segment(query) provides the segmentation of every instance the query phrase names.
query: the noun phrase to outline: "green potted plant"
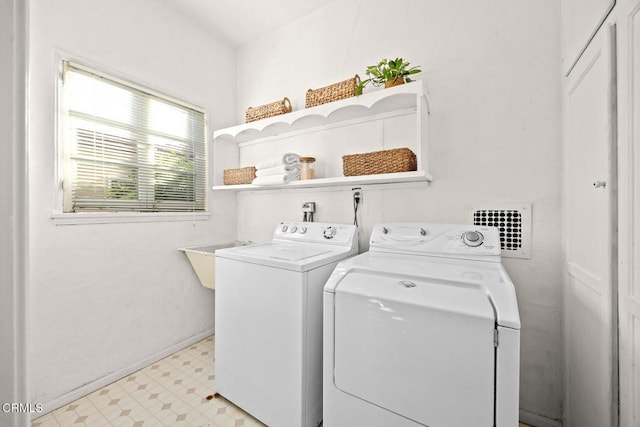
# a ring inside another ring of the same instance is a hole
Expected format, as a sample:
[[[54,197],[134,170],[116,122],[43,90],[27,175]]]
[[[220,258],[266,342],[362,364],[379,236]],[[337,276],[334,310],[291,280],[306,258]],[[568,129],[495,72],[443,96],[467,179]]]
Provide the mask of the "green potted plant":
[[[370,82],[375,86],[385,85],[385,87],[389,87],[413,81],[409,76],[421,72],[419,66],[409,67],[409,62],[403,60],[403,58],[397,58],[393,60],[388,60],[385,58],[377,64],[368,66],[365,73],[369,78],[362,80],[356,88],[356,96],[361,95],[364,87]]]

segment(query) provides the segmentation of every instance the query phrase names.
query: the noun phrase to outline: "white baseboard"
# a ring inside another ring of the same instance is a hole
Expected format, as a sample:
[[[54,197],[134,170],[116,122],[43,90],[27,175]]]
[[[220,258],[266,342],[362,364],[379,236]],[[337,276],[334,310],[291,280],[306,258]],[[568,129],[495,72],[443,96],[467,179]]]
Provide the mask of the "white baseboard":
[[[562,427],[562,423],[559,421],[550,419],[543,416],[532,413],[520,408],[519,413],[520,422],[525,423],[531,426],[536,427]]]
[[[200,333],[172,346],[135,363],[77,388],[43,403],[43,411],[37,415],[39,417],[44,415],[110,384],[166,357],[195,343],[200,341],[213,334],[215,330],[211,329]]]

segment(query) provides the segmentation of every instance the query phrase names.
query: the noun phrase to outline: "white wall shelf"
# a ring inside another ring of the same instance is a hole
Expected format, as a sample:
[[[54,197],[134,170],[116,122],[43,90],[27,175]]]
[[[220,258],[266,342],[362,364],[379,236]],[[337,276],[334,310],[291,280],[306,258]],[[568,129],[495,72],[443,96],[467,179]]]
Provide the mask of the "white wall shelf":
[[[212,190],[217,190],[236,191],[285,189],[322,187],[335,186],[345,186],[371,184],[400,183],[402,182],[431,181],[431,177],[423,171],[414,171],[412,172],[406,172],[382,174],[357,176],[352,176],[292,181],[285,185],[259,186],[250,184],[240,185],[226,185],[214,186]]]
[[[428,129],[428,104],[422,81],[416,81],[387,89],[379,89],[359,96],[252,122],[214,131],[214,169],[213,190],[253,190],[283,188],[308,188],[329,186],[392,183],[431,180],[427,167]],[[254,165],[260,160],[285,152],[295,152],[305,156],[315,156],[318,160],[316,170],[319,179],[291,182],[285,185],[273,186],[236,185],[222,185],[222,171],[226,169]],[[342,155],[396,148],[404,145],[413,150],[417,157],[418,171],[349,177],[342,176]]]

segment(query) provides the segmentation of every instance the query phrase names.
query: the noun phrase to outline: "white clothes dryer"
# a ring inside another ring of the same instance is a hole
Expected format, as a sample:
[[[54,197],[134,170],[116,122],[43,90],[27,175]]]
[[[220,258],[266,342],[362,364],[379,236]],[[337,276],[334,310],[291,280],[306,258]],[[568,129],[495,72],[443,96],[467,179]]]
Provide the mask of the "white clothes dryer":
[[[326,284],[324,294],[324,427],[402,427],[431,426],[435,427],[484,426],[513,427],[518,425],[520,322],[514,286],[501,263],[499,234],[496,228],[461,225],[426,224],[382,224],[374,226],[370,240],[370,251],[342,262],[336,268]]]
[[[352,225],[317,223],[279,223],[270,243],[219,250],[216,254],[215,331],[215,391],[266,424],[279,427],[317,427],[322,419],[322,298],[324,285],[338,262],[356,254],[358,249],[357,228]]]

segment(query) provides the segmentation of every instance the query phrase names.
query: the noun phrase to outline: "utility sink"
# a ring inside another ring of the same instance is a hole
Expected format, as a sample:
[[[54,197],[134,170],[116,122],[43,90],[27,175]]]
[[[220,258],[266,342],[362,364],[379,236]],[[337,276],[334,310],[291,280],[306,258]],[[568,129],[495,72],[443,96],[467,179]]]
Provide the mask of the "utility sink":
[[[188,258],[202,285],[203,286],[210,289],[215,289],[215,250],[248,245],[253,242],[234,241],[216,245],[180,248],[178,250],[183,251]]]

